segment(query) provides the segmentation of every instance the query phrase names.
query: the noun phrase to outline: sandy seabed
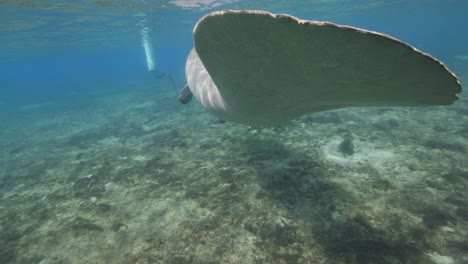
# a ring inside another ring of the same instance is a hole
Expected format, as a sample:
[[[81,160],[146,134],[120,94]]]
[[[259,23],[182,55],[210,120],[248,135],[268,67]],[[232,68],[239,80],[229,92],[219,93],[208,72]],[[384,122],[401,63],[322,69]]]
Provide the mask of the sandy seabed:
[[[402,108],[354,108],[311,114],[276,127],[251,127],[221,122],[209,114],[196,102],[185,105],[178,104],[173,91],[143,85],[131,91],[121,91],[69,102],[54,102],[18,107],[1,106],[0,155],[0,263],[334,263],[468,263],[468,102],[463,99],[448,107]]]

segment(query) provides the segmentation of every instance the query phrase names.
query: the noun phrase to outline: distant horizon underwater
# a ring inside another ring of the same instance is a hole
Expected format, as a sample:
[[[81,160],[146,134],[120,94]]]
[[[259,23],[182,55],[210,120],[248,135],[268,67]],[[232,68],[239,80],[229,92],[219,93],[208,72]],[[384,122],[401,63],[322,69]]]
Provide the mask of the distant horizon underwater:
[[[40,1],[1,1],[0,7],[0,263],[279,263],[370,263],[447,264],[468,263],[468,105],[466,93],[468,78],[468,1],[367,0],[255,1],[231,0],[81,1]],[[210,114],[195,98],[188,104],[179,103],[178,93],[186,85],[185,64],[193,44],[192,33],[196,22],[206,14],[224,9],[241,10],[263,10],[278,14],[289,14],[301,19],[331,22],[383,33],[405,42],[439,60],[456,75],[463,89],[452,105],[417,107],[354,107],[311,113],[275,126],[252,126],[223,121]]]

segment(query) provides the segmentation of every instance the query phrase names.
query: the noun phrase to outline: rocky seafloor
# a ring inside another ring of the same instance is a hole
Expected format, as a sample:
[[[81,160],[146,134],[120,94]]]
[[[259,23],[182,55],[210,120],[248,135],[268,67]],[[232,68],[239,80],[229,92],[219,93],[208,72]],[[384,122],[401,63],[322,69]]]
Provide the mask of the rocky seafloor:
[[[54,102],[18,107],[1,106],[0,155],[0,263],[305,263],[468,263],[468,103],[465,98],[448,107],[402,108],[354,108],[311,114],[276,127],[258,128],[220,122],[195,102],[185,105],[178,104],[173,91],[142,85],[136,88],[73,101]]]

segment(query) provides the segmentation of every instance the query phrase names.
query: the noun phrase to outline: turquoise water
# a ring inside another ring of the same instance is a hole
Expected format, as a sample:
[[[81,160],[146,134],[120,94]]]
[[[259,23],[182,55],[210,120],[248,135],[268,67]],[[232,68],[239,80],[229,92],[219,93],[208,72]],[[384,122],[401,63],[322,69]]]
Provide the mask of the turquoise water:
[[[226,9],[257,9],[289,14],[303,19],[328,21],[385,33],[408,43],[440,60],[457,75],[465,90],[468,78],[468,1],[425,1],[255,1],[175,0],[171,1],[1,1],[0,7],[0,263],[468,263],[468,158],[468,106],[465,93],[451,106],[355,108],[313,113],[274,127],[254,127],[219,121],[194,100],[186,105],[179,104],[176,92],[185,85],[185,62],[192,45],[192,28],[199,19],[209,12]],[[145,39],[150,47],[155,71],[167,77],[158,78],[150,71],[144,47]]]

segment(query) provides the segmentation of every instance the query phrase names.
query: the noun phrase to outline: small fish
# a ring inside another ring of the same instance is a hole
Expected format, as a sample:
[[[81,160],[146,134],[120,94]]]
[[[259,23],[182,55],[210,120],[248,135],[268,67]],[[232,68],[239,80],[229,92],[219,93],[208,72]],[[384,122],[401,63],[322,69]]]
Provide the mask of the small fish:
[[[185,85],[183,89],[180,91],[178,99],[182,104],[186,104],[190,102],[193,96],[193,95],[188,85],[189,84]]]

